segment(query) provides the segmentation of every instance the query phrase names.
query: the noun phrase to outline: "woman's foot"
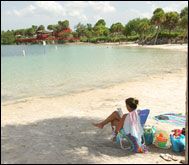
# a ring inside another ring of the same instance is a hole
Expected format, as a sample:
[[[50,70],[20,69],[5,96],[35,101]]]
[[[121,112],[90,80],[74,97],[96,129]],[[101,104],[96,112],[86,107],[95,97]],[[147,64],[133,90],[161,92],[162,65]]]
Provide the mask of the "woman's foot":
[[[101,123],[96,123],[98,124],[92,123],[93,125],[101,129],[105,126]]]

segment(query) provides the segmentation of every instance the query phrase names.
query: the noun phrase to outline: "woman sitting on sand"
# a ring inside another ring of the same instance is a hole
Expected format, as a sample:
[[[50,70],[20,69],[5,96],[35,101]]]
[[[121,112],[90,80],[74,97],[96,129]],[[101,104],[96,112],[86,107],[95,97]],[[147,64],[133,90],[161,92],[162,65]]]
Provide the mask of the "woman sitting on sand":
[[[103,121],[99,123],[93,123],[93,125],[97,127],[102,129],[106,124],[111,123],[112,129],[115,133],[113,140],[114,141],[116,140],[116,136],[120,131],[124,131],[125,135],[128,135],[134,137],[139,145],[141,144],[141,136],[143,135],[143,131],[142,127],[140,123],[140,118],[136,109],[139,101],[133,98],[129,98],[125,100],[127,110],[130,112],[127,114],[121,115],[123,114],[118,111],[115,111]],[[115,126],[115,130],[114,131],[113,126]]]

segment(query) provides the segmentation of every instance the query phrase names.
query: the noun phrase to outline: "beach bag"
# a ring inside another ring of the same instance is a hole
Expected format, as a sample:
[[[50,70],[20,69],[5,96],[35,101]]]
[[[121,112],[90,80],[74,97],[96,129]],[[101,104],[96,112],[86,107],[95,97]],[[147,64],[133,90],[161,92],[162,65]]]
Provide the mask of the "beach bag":
[[[147,145],[151,145],[153,142],[154,141],[155,127],[151,126],[147,126],[149,125],[145,126],[144,127],[144,136],[145,144]]]
[[[124,150],[129,150],[136,153],[142,153],[144,151],[145,147],[146,146],[139,145],[136,138],[131,135],[132,134],[125,135],[124,129],[122,128],[118,133],[116,137],[116,143],[121,145],[119,146]]]
[[[133,150],[132,147],[131,143],[128,141],[123,131],[123,129],[121,129],[118,133],[116,137],[116,143],[120,145],[121,149],[125,150],[129,150],[132,151]]]
[[[154,135],[154,139],[153,143],[156,147],[164,149],[169,149],[171,147],[170,138],[170,137],[167,131],[160,129],[156,129],[156,131]]]
[[[172,150],[175,152],[182,152],[185,148],[185,137],[182,133],[180,136],[175,138],[173,135],[170,135],[170,138],[172,146]]]

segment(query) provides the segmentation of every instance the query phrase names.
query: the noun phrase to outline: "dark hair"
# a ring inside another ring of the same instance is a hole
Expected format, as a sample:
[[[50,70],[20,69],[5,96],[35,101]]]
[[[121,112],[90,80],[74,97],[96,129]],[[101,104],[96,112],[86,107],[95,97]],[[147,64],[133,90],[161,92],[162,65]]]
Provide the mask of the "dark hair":
[[[127,98],[125,101],[126,104],[133,110],[135,110],[136,109],[139,102],[137,99],[131,98]]]

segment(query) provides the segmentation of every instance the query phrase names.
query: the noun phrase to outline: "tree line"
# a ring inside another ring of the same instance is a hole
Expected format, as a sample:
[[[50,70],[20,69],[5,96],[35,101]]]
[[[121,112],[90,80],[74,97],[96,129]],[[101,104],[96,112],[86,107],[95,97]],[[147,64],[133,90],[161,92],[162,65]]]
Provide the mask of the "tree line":
[[[136,18],[129,21],[125,26],[121,22],[114,23],[108,28],[104,19],[99,20],[93,25],[89,23],[85,24],[79,23],[74,27],[74,31],[71,32],[59,33],[59,36],[71,38],[75,37],[79,38],[81,42],[89,42],[93,43],[106,42],[116,42],[131,41],[135,41],[140,44],[155,44],[172,43],[187,42],[188,38],[188,7],[184,7],[179,14],[177,11],[164,12],[163,8],[158,8],[154,10],[152,17],[150,19],[146,18]],[[38,26],[32,25],[31,28],[12,30],[5,31],[1,31],[1,44],[14,44],[17,37],[31,38],[36,36],[36,32],[45,31],[45,26],[43,25]],[[63,21],[58,21],[58,23],[53,25],[48,25],[47,28],[50,32],[56,33],[69,28],[69,23],[68,19]]]

